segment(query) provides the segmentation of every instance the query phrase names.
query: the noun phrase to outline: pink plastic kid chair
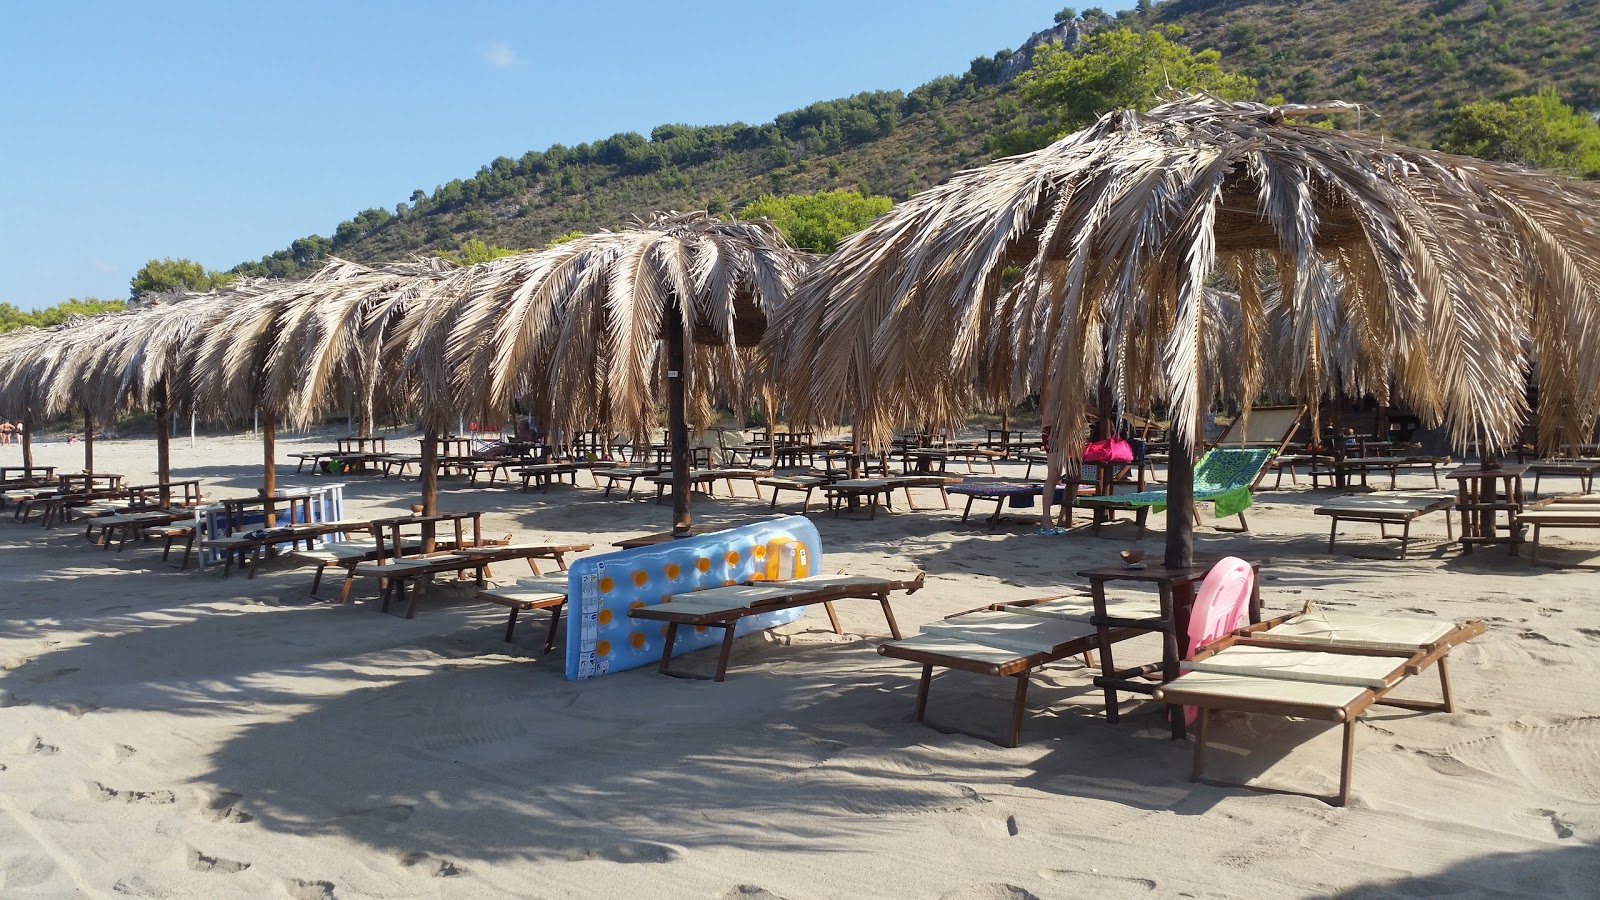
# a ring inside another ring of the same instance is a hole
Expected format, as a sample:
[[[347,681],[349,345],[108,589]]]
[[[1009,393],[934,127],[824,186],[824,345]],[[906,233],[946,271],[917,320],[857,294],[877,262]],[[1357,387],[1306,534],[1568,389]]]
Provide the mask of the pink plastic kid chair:
[[[1240,628],[1246,616],[1254,578],[1253,571],[1249,563],[1234,557],[1225,557],[1214,566],[1203,581],[1193,606],[1188,629],[1188,655],[1192,656],[1196,648]],[[1196,709],[1186,706],[1186,718],[1191,725],[1196,717]]]

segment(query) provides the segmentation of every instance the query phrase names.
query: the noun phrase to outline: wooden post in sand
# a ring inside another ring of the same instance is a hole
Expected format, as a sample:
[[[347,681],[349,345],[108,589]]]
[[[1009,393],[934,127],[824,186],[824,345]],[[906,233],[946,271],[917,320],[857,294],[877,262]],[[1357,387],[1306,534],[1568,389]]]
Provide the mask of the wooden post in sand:
[[[167,403],[167,391],[164,382],[157,390],[154,407],[157,429],[158,476],[160,505],[164,508],[171,505],[171,481],[170,446],[171,418]]]
[[[92,415],[86,407],[84,413],[85,434],[84,455],[85,462],[84,471],[92,475],[94,471],[94,461],[93,457],[94,443],[94,423]]]
[[[271,411],[260,415],[264,452],[263,496],[271,498],[276,492],[275,453],[275,421]],[[264,505],[265,517],[265,527],[270,528],[276,527],[275,514],[272,504],[269,502]]]
[[[665,318],[664,329],[667,347],[669,435],[673,489],[673,522],[672,533],[677,536],[688,535],[692,526],[689,483],[690,466],[688,426],[686,421],[687,359],[684,336],[685,324],[680,300],[674,296],[669,303]]]
[[[24,416],[22,422],[22,433],[21,437],[23,462],[24,466],[31,469],[33,465],[33,456],[31,442],[33,430],[33,423],[28,416]]]
[[[438,433],[431,427],[425,427],[423,436],[421,458],[422,516],[434,516],[438,514]],[[432,553],[436,548],[435,524],[430,521],[422,524],[423,553]]]

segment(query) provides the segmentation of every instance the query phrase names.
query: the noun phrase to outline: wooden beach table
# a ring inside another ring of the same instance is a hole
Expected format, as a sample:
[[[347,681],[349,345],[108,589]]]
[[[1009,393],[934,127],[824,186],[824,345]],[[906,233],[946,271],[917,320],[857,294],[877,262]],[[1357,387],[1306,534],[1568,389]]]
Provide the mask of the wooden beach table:
[[[1463,465],[1447,474],[1446,478],[1458,484],[1457,510],[1461,517],[1461,542],[1465,553],[1469,553],[1479,544],[1507,543],[1512,555],[1516,555],[1522,539],[1519,518],[1524,506],[1522,479],[1528,467],[1524,464],[1501,463],[1492,467],[1477,465]],[[1506,521],[1503,525],[1497,520],[1500,511],[1506,512]]]
[[[891,592],[902,591],[911,594],[922,588],[926,574],[920,572],[911,580],[857,575],[820,575],[780,582],[763,582],[714,588],[685,594],[677,594],[661,604],[634,608],[628,614],[634,618],[666,622],[667,626],[660,671],[668,675],[675,640],[681,626],[723,628],[724,635],[714,681],[720,682],[725,679],[738,623],[742,618],[822,603],[835,633],[842,633],[832,602],[837,600],[857,598],[878,600],[891,633],[896,640],[902,638],[889,601]]]
[[[1331,517],[1328,551],[1333,552],[1340,520],[1373,523],[1380,525],[1380,536],[1384,539],[1396,538],[1400,541],[1400,559],[1405,560],[1410,539],[1409,532],[1412,522],[1421,516],[1436,512],[1444,512],[1449,541],[1454,542],[1452,522],[1456,498],[1450,495],[1432,494],[1358,494],[1336,497],[1314,509],[1314,514]],[[1402,530],[1398,536],[1388,534],[1389,526],[1398,526]]]
[[[552,483],[560,482],[563,476],[570,476],[572,485],[576,488],[577,474],[581,467],[569,461],[528,465],[524,464],[519,468],[515,469],[515,473],[521,477],[521,489],[525,494],[533,484],[537,484],[541,493],[547,493]]]

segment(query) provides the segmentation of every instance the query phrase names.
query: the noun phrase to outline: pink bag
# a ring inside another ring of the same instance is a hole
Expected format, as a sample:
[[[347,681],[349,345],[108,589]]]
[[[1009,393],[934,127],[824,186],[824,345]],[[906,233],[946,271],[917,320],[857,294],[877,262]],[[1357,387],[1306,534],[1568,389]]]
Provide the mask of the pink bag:
[[[1083,455],[1083,462],[1100,464],[1117,463],[1125,464],[1133,461],[1133,451],[1131,445],[1121,437],[1114,436],[1105,440],[1092,442],[1086,445]]]

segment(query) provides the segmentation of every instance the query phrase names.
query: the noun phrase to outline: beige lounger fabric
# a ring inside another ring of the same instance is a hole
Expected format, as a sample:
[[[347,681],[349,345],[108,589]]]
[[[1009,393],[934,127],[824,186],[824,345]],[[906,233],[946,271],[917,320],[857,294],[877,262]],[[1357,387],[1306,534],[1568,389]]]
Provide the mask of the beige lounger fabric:
[[[1184,662],[1182,666],[1189,671],[1198,672],[1351,686],[1378,690],[1389,686],[1388,677],[1396,669],[1396,658],[1248,646],[1235,646],[1202,660]]]
[[[1311,640],[1336,642],[1351,646],[1385,650],[1416,649],[1436,642],[1455,629],[1455,624],[1446,621],[1352,614],[1317,609],[1297,616],[1270,630],[1251,635],[1258,640],[1284,638],[1305,641]]]
[[[541,576],[522,578],[510,585],[483,589],[482,594],[514,601],[532,601],[549,597],[566,595],[568,588],[568,578],[565,572]]]
[[[1026,655],[1051,652],[1061,645],[1095,635],[1098,629],[1087,624],[1060,619],[1021,615],[1003,611],[980,611],[927,624],[922,627],[922,633],[943,636]]]
[[[924,633],[918,636],[893,642],[894,646],[917,651],[999,667],[1016,661],[1025,654],[1010,649],[992,646],[948,635]]]
[[[1229,674],[1192,671],[1166,686],[1160,699],[1170,699],[1173,695],[1208,696],[1338,709],[1356,700],[1368,689],[1362,687],[1275,678],[1262,678]]]

